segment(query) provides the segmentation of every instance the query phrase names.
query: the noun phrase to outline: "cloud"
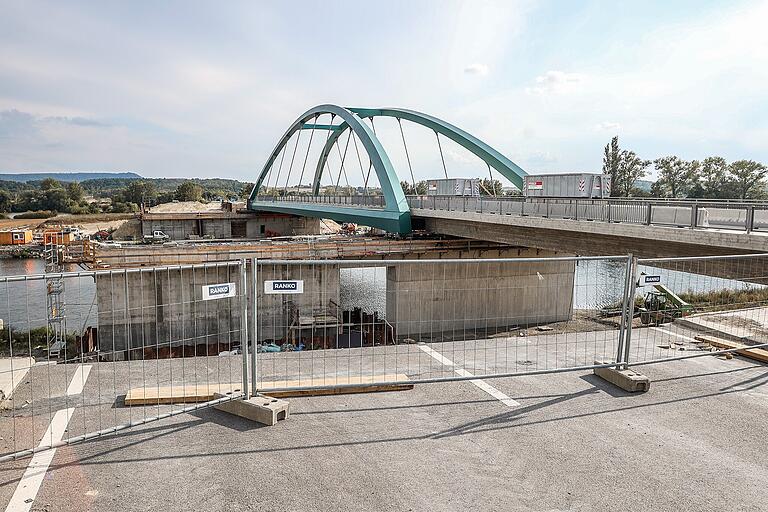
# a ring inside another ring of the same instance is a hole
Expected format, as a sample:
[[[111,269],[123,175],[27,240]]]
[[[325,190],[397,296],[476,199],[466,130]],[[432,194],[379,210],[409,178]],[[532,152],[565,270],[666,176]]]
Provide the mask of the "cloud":
[[[489,71],[489,67],[485,64],[479,63],[474,63],[469,65],[464,68],[464,73],[470,75],[478,75],[483,76],[487,75]]]
[[[612,131],[614,132],[620,130],[621,126],[618,122],[603,121],[595,125],[595,130],[600,131]]]
[[[584,75],[577,73],[569,73],[557,70],[550,70],[544,74],[536,77],[534,86],[526,88],[526,92],[530,94],[559,94],[571,91],[577,86],[584,82]]]
[[[35,117],[31,114],[14,109],[8,110],[0,111],[0,139],[6,139],[31,133],[35,131]]]
[[[71,125],[73,126],[90,127],[99,127],[104,128],[113,126],[112,124],[94,119],[78,116],[74,117],[56,116],[48,117],[40,119],[44,122],[53,122]]]

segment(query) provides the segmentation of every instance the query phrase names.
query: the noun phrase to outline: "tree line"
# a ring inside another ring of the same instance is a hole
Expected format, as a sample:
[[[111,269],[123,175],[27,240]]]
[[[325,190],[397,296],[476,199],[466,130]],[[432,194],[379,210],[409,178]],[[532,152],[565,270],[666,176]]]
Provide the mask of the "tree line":
[[[728,163],[723,157],[713,156],[698,160],[688,161],[672,155],[650,160],[643,160],[633,151],[620,148],[617,135],[604,147],[602,172],[611,176],[611,196],[616,197],[649,196],[653,197],[723,199],[764,199],[768,197],[765,180],[768,170],[764,164],[751,160],[739,160]],[[657,172],[657,180],[651,184],[650,191],[639,188],[637,183],[648,175],[651,165]]]
[[[208,201],[246,198],[251,190],[252,184],[235,180],[209,179],[186,180],[182,179],[121,179],[109,178],[63,183],[49,177],[39,181],[22,182],[0,181],[0,213],[33,211],[42,212],[78,214],[92,213],[128,213],[138,211],[142,204],[149,206],[175,201]]]

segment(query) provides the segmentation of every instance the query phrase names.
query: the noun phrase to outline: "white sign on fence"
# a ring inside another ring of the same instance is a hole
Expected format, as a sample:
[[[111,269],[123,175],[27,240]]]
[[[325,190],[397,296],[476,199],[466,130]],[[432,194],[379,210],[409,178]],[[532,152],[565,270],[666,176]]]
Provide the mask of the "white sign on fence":
[[[222,284],[203,285],[202,290],[203,300],[212,300],[224,298],[228,298],[236,296],[236,287],[235,283],[220,283]]]
[[[264,282],[264,292],[267,294],[299,294],[303,293],[304,284],[303,280],[268,280]]]
[[[642,287],[645,286],[652,286],[661,284],[661,275],[651,275],[641,274],[638,285]]]

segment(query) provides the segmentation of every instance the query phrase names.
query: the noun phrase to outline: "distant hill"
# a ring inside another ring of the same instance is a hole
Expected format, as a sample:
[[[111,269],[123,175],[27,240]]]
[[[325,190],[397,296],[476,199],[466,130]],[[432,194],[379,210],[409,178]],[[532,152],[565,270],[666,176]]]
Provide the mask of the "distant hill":
[[[139,179],[143,177],[133,172],[67,172],[55,173],[32,173],[0,174],[0,181],[12,181],[25,183],[33,181],[39,181],[48,178],[52,178],[62,182],[78,182],[96,179],[108,179],[112,178],[123,179]]]

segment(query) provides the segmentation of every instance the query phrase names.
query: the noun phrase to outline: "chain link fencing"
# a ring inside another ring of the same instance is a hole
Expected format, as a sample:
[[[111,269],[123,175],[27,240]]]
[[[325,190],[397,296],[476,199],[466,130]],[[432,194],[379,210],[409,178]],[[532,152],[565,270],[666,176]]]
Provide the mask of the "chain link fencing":
[[[207,405],[215,392],[229,393],[227,400],[244,393],[243,358],[239,353],[246,341],[245,261],[192,265],[0,277],[1,358],[0,381],[2,404],[0,412],[0,461],[110,433]],[[169,388],[176,388],[179,398],[170,403],[162,398]]]
[[[0,462],[61,445],[96,438],[151,421],[257,393],[323,388],[334,393],[351,386],[455,381],[588,370],[601,367],[638,366],[672,360],[719,355],[768,345],[768,255],[685,258],[636,259],[630,255],[607,257],[553,257],[486,259],[352,260],[256,260],[0,277],[1,365]]]

